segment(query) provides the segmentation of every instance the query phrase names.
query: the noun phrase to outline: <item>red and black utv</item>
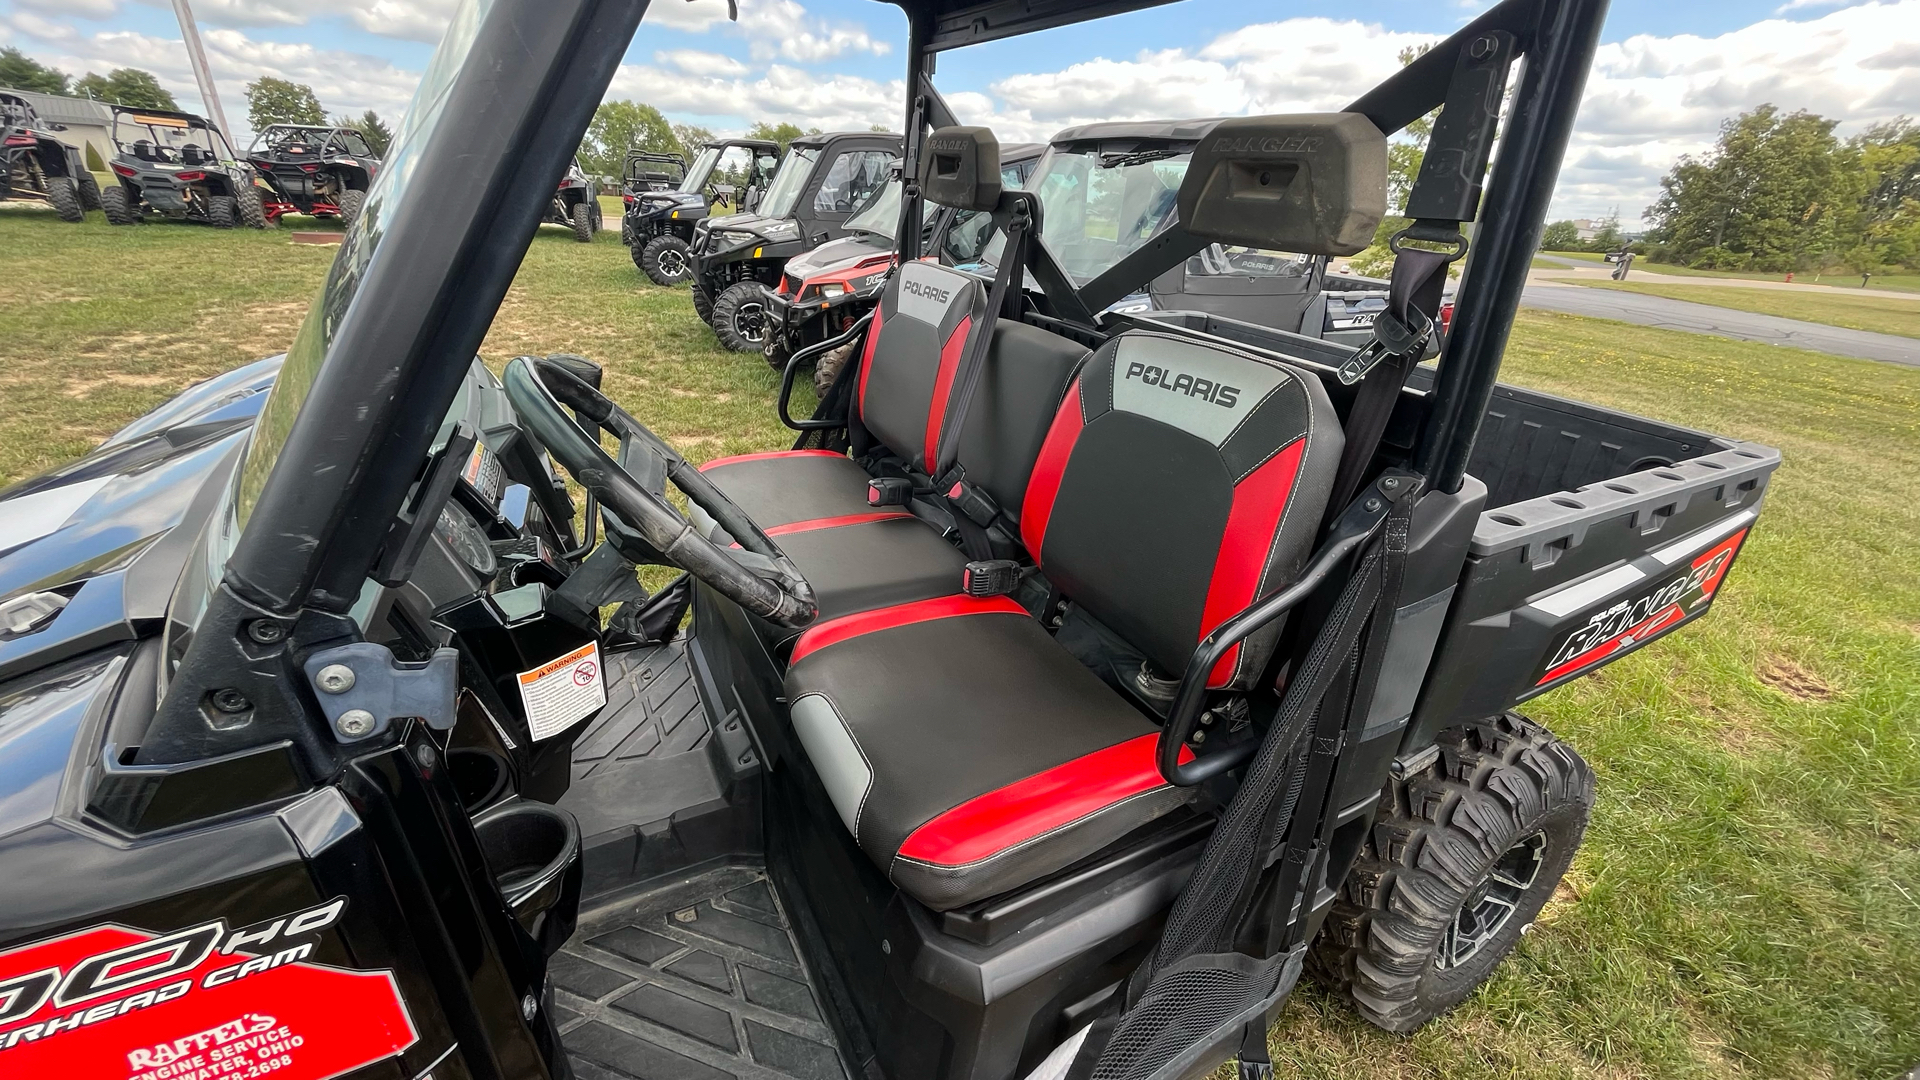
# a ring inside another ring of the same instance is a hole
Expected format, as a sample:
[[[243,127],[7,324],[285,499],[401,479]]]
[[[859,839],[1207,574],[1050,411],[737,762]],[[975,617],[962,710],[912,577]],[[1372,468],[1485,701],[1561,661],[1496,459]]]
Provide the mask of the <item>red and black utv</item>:
[[[26,199],[46,201],[64,222],[82,222],[86,209],[99,209],[99,190],[95,178],[84,168],[79,153],[63,143],[42,125],[32,104],[18,96],[0,90],[0,201]]]
[[[767,297],[765,356],[775,371],[783,371],[791,354],[829,337],[843,334],[874,306],[894,264],[893,250],[901,212],[901,183],[895,180],[882,188],[844,224],[848,235],[788,259],[779,283]],[[949,237],[962,238],[990,224],[990,216],[942,208],[926,225],[927,246],[949,260],[948,247],[966,248],[966,240],[949,245]],[[1002,148],[1001,180],[1005,187],[1023,188],[1045,148],[1044,144],[1016,144]],[[815,386],[823,394],[855,346],[849,342],[815,361]]]
[[[1002,185],[990,132],[928,126],[910,101],[900,262],[849,363],[791,450],[691,464],[601,391],[589,360],[519,356],[498,377],[472,359],[645,7],[628,0],[497,0],[459,13],[424,77],[399,148],[287,355],[203,383],[78,461],[0,493],[0,1062],[9,1076],[374,1078],[874,1077],[910,1080],[1198,1077],[1238,1055],[1242,1076],[1268,1076],[1266,1029],[1307,967],[1382,1027],[1406,1031],[1466,997],[1529,926],[1578,846],[1595,791],[1585,762],[1515,707],[1705,615],[1761,510],[1777,452],[1503,385],[1496,374],[1605,14],[1599,0],[1503,0],[1342,112],[1223,120],[1185,163],[1173,227],[1063,268],[1040,202]],[[1386,136],[1440,108],[1394,271],[1400,303],[1362,350],[1245,324],[1097,317],[1117,293],[1212,242],[1326,255],[1359,250],[1385,210]],[[1140,7],[1138,0],[1005,7],[909,0],[908,87],[942,51]],[[991,278],[920,260],[926,205],[992,214],[1003,239]],[[1419,367],[1448,261],[1469,258],[1438,368]],[[649,593],[635,569],[653,563],[685,571]],[[587,489],[584,521],[549,461]]]
[[[267,223],[276,225],[287,212],[337,218],[350,229],[382,164],[360,131],[340,126],[274,124],[258,134],[246,155],[271,192],[262,202]]]
[[[150,216],[204,223],[220,229],[242,225],[264,229],[266,221],[254,167],[234,154],[223,133],[199,116],[181,112],[133,108],[112,105],[112,137],[118,151],[108,164],[117,181],[101,191],[102,208],[110,225],[135,225]]]

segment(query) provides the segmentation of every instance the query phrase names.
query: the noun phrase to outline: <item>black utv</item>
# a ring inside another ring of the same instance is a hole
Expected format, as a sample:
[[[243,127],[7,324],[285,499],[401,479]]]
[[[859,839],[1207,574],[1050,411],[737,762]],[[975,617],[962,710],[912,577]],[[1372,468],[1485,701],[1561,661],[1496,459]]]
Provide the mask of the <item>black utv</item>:
[[[275,124],[257,135],[246,156],[265,182],[269,192],[262,200],[267,223],[276,225],[284,214],[297,212],[318,217],[335,217],[348,229],[357,218],[371,184],[382,165],[361,133],[347,127]]]
[[[788,258],[846,234],[846,221],[892,177],[902,151],[901,135],[867,132],[844,132],[805,136],[792,141],[776,175],[755,210],[705,220],[696,225],[691,255],[695,311],[712,326],[721,344],[731,351],[762,351],[766,338],[767,291],[778,285]]]
[[[64,222],[81,222],[87,209],[100,208],[98,182],[84,167],[77,151],[65,145],[41,123],[31,104],[19,96],[0,91],[0,161],[0,201],[23,199],[40,200],[49,203]]]
[[[578,159],[574,158],[570,163],[547,208],[544,222],[569,227],[580,243],[592,243],[594,234],[601,229],[602,214],[591,179],[587,176]]]
[[[1497,374],[1607,10],[1602,0],[1503,0],[1338,112],[1233,118],[1196,148],[1175,191],[1179,222],[1156,237],[1089,229],[1070,273],[1043,242],[1050,206],[1002,186],[991,132],[928,125],[910,93],[898,264],[849,364],[791,449],[693,463],[600,390],[599,370],[577,356],[515,356],[496,374],[476,359],[567,162],[649,8],[642,0],[469,0],[438,48],[394,158],[286,355],[197,386],[83,458],[0,492],[0,1051],[6,1077],[581,1080],[622,1077],[914,1080],[1193,1080],[1238,1056],[1242,1078],[1272,1076],[1268,1028],[1307,969],[1374,1024],[1404,1033],[1469,997],[1530,929],[1576,854],[1594,801],[1595,775],[1574,748],[1516,709],[1708,616],[1765,507],[1778,451],[1499,384]],[[1212,243],[1337,257],[1365,249],[1386,210],[1388,137],[1439,109],[1394,268],[1394,303],[1360,350],[1275,329],[1101,316],[1117,297]],[[1142,0],[904,0],[909,88],[942,51],[1140,9]],[[991,213],[1008,237],[991,278],[921,259],[926,204]],[[1438,367],[1420,367],[1444,270],[1474,246]]]
[[[623,236],[637,267],[657,285],[679,285],[689,280],[692,272],[692,244],[696,227],[715,210],[724,208],[727,213],[754,209],[773,178],[779,162],[779,144],[767,140],[733,139],[707,144],[696,157],[678,184],[670,191],[630,192],[624,201]]]
[[[683,182],[687,171],[685,157],[676,153],[662,153],[630,148],[625,162],[622,185],[623,206],[630,209],[638,197],[644,193],[673,190]],[[634,235],[631,214],[622,213],[622,244],[631,247]]]
[[[113,106],[112,138],[118,151],[108,165],[118,180],[101,191],[102,207],[110,224],[131,226],[150,216],[208,224],[218,228],[231,228],[238,224],[264,229],[266,221],[254,167],[236,157],[222,133],[199,116],[181,112]]]

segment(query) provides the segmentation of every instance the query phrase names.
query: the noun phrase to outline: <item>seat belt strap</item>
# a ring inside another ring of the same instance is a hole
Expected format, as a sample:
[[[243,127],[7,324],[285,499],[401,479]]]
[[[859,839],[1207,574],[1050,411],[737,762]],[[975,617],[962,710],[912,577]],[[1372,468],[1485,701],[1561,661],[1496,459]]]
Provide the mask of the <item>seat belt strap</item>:
[[[1337,374],[1342,384],[1359,385],[1345,423],[1345,445],[1328,505],[1330,515],[1339,513],[1363,484],[1407,377],[1422,358],[1432,337],[1449,265],[1465,251],[1464,239],[1454,251],[1440,252],[1400,245],[1404,233],[1394,236],[1395,258],[1389,284],[1388,309],[1375,320],[1372,339],[1342,366]]]
[[[948,476],[958,456],[958,444],[990,350],[997,322],[1003,308],[1014,308],[1016,317],[1024,273],[1024,264],[1032,217],[1026,192],[1011,193],[1011,212],[1006,226],[1007,240],[991,286],[980,325],[974,329],[956,377],[956,397],[935,449],[937,460],[928,462],[929,473],[943,491],[951,487]]]

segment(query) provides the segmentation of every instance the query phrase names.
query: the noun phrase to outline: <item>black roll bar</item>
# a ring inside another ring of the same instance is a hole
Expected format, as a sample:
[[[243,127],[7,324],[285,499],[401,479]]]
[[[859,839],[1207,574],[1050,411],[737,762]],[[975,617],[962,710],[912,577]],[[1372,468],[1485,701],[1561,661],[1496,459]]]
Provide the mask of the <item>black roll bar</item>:
[[[846,330],[833,337],[804,348],[792,354],[783,370],[777,406],[779,417],[784,425],[799,432],[846,427],[846,418],[796,420],[789,415],[790,397],[797,372],[807,358],[823,354],[846,343],[864,331],[873,318],[873,311],[869,311]]]

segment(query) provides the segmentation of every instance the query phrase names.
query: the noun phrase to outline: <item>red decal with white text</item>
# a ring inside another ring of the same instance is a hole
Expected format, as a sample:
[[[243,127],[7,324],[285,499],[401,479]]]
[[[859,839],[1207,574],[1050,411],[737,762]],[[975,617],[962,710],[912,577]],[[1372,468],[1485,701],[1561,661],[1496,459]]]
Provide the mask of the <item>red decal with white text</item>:
[[[390,972],[351,970],[310,962],[319,932],[337,920],[346,900],[340,897],[325,905],[233,931],[220,919],[164,934],[106,924],[0,954],[0,1078],[59,1077],[65,1080],[328,1080],[399,1054],[418,1039]]]
[[[1743,529],[1696,557],[1684,572],[1662,583],[1659,587],[1634,599],[1617,603],[1592,616],[1553,650],[1535,686],[1546,684],[1598,664],[1705,611],[1748,531]]]

